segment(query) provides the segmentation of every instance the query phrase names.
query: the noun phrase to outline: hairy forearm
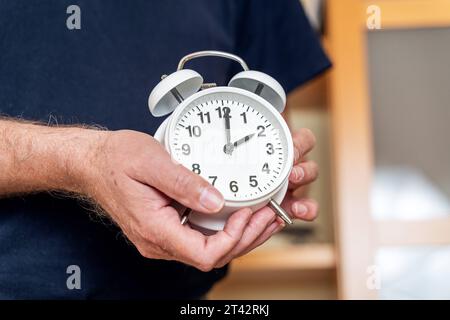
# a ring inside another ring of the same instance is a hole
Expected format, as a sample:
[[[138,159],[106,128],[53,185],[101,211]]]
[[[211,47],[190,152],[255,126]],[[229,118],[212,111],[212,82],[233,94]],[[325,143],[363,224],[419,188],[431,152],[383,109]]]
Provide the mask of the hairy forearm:
[[[16,194],[50,190],[60,190],[78,193],[83,193],[84,184],[89,174],[89,162],[94,152],[99,146],[104,132],[76,127],[52,127],[19,121],[0,119],[0,197]]]

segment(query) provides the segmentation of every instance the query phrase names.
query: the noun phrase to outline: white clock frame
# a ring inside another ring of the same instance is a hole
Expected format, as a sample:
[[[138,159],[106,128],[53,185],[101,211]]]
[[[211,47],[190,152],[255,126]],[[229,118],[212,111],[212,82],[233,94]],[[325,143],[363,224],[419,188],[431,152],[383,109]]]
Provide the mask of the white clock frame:
[[[242,59],[234,55],[218,51],[202,51],[193,53],[182,58],[177,71],[168,76],[162,77],[162,81],[155,87],[149,97],[148,103],[151,113],[155,116],[162,116],[173,112],[161,125],[155,133],[154,138],[164,145],[167,151],[172,154],[170,143],[170,135],[174,130],[177,120],[185,108],[189,106],[192,102],[205,95],[216,93],[232,93],[253,101],[265,107],[274,117],[281,127],[286,138],[286,162],[280,174],[279,185],[270,192],[251,200],[237,201],[225,200],[224,207],[219,214],[209,215],[193,211],[189,212],[189,222],[207,231],[213,231],[222,230],[229,215],[241,208],[249,207],[254,211],[268,205],[287,223],[291,224],[292,222],[288,214],[279,205],[283,200],[288,188],[288,179],[293,163],[293,142],[288,126],[280,114],[284,109],[286,101],[286,95],[280,84],[273,78],[261,72],[250,70]],[[228,58],[239,62],[244,70],[233,77],[230,81],[228,86],[213,87],[198,91],[202,87],[203,79],[197,72],[187,69],[182,69],[185,63],[190,59],[205,56],[216,56]],[[186,211],[177,205],[178,210]]]

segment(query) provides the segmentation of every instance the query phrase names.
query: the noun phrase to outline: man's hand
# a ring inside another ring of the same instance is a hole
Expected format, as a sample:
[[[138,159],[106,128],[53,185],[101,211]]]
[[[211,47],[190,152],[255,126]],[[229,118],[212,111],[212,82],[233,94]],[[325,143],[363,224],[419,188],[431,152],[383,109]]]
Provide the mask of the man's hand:
[[[239,210],[230,217],[223,231],[211,236],[206,236],[186,225],[181,225],[179,214],[172,206],[172,199],[197,211],[213,214],[222,208],[224,200],[218,191],[202,178],[179,164],[174,163],[162,146],[150,136],[133,131],[119,131],[110,133],[100,146],[92,162],[89,183],[90,187],[84,191],[92,197],[105,209],[143,256],[156,259],[177,260],[206,271],[219,267],[231,261],[234,257],[244,254],[268,239],[273,234],[281,229],[284,224],[276,219],[272,210],[262,210],[254,214],[248,209]]]
[[[0,168],[0,196],[7,196],[16,193],[23,193],[59,189],[87,195],[97,202],[118,225],[143,256],[156,259],[177,260],[206,271],[224,265],[237,256],[242,255],[263,243],[284,226],[283,220],[277,219],[271,209],[265,208],[253,213],[248,209],[239,210],[230,217],[223,231],[211,236],[206,236],[186,225],[181,225],[179,214],[172,206],[172,199],[197,211],[214,214],[220,210],[224,202],[220,193],[207,182],[181,165],[174,163],[162,146],[149,135],[133,131],[99,131],[80,128],[52,128],[25,123],[0,120]],[[292,188],[314,179],[317,172],[312,163],[299,161],[314,146],[314,139],[308,130],[294,136],[296,148],[296,165],[293,172],[301,167],[304,173],[299,176],[292,173],[290,179]],[[283,205],[297,218],[311,220],[316,216],[317,205],[310,200],[294,201],[289,194]],[[303,204],[308,210],[297,210]]]
[[[223,207],[223,199],[219,192],[199,176],[182,166],[173,162],[168,154],[158,142],[148,135],[132,131],[120,131],[110,134],[101,147],[94,163],[98,173],[93,175],[93,184],[95,188],[89,192],[118,224],[144,257],[181,261],[205,271],[224,265],[236,257],[245,254],[263,243],[284,227],[284,222],[275,216],[273,211],[266,207],[253,214],[248,208],[238,211],[231,216],[223,230],[212,236],[206,236],[188,226],[181,225],[178,212],[171,206],[171,199],[175,199],[185,206],[204,213],[215,213]],[[310,130],[303,129],[293,135],[295,151],[295,161],[290,178],[290,189],[282,205],[295,219],[312,220],[317,216],[317,203],[310,199],[296,200],[291,192],[296,188],[311,182],[317,177],[317,165],[313,162],[303,160],[307,153],[314,147],[315,139]]]
[[[315,137],[309,129],[303,128],[293,134],[294,152],[294,166],[289,177],[289,190],[282,204],[283,207],[295,218],[307,221],[312,221],[317,217],[318,211],[318,205],[316,201],[312,199],[306,198],[299,199],[293,195],[295,190],[300,189],[303,197],[305,186],[311,183],[317,179],[319,172],[318,165],[313,161],[307,160],[306,155],[314,148],[316,141]]]

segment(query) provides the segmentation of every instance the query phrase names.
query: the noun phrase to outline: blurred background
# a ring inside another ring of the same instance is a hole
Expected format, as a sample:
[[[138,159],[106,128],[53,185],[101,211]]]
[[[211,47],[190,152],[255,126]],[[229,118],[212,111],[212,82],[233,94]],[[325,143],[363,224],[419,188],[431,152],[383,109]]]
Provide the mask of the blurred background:
[[[208,296],[212,299],[450,299],[450,4],[450,0],[303,0],[302,4],[333,63],[332,70],[295,91],[288,99],[288,118],[292,128],[309,127],[316,135],[318,143],[311,157],[321,168],[320,176],[309,192],[321,204],[320,217],[313,223],[298,222],[250,254],[232,263],[228,278],[217,285]]]

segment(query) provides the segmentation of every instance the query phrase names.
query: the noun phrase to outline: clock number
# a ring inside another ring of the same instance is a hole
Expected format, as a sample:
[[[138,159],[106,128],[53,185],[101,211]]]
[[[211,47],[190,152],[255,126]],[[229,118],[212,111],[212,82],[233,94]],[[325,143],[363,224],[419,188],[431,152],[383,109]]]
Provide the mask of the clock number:
[[[206,112],[206,113],[201,112],[197,114],[200,118],[202,125],[205,121],[206,118],[207,123],[211,123],[210,116],[210,112]]]
[[[189,145],[187,144],[183,144],[182,147],[182,153],[185,155],[189,155],[191,153],[191,149]]]
[[[195,163],[193,164],[192,165],[192,171],[197,174],[200,174],[201,173],[200,166],[199,164]]]
[[[231,181],[229,185],[231,191],[235,193],[238,192],[239,189],[238,188],[237,182],[235,181]]]
[[[246,112],[244,112],[239,115],[243,117],[244,124],[247,124]]]
[[[264,163],[263,167],[262,168],[262,172],[264,172],[268,174],[270,174],[270,171],[268,163]]]
[[[227,117],[231,118],[230,111],[231,111],[229,107],[219,107],[215,109],[218,113],[219,118]]]
[[[219,107],[214,110],[218,111],[218,114],[219,118],[222,118],[222,109],[223,108]]]
[[[267,151],[266,149],[267,154],[272,155],[274,152],[273,144],[269,143],[266,144],[267,149]]]
[[[201,128],[198,126],[188,126],[187,125],[186,130],[188,130],[189,134],[190,137],[195,136],[195,137],[199,137],[201,134]]]
[[[257,187],[258,185],[258,181],[256,179],[257,176],[253,175],[251,176],[249,176],[249,183],[251,187]]]
[[[259,130],[258,135],[258,137],[264,137],[266,136],[264,132],[265,132],[265,127],[261,125],[257,127],[258,132]]]
[[[208,176],[208,178],[212,180],[211,184],[214,186],[217,179],[217,176]]]

